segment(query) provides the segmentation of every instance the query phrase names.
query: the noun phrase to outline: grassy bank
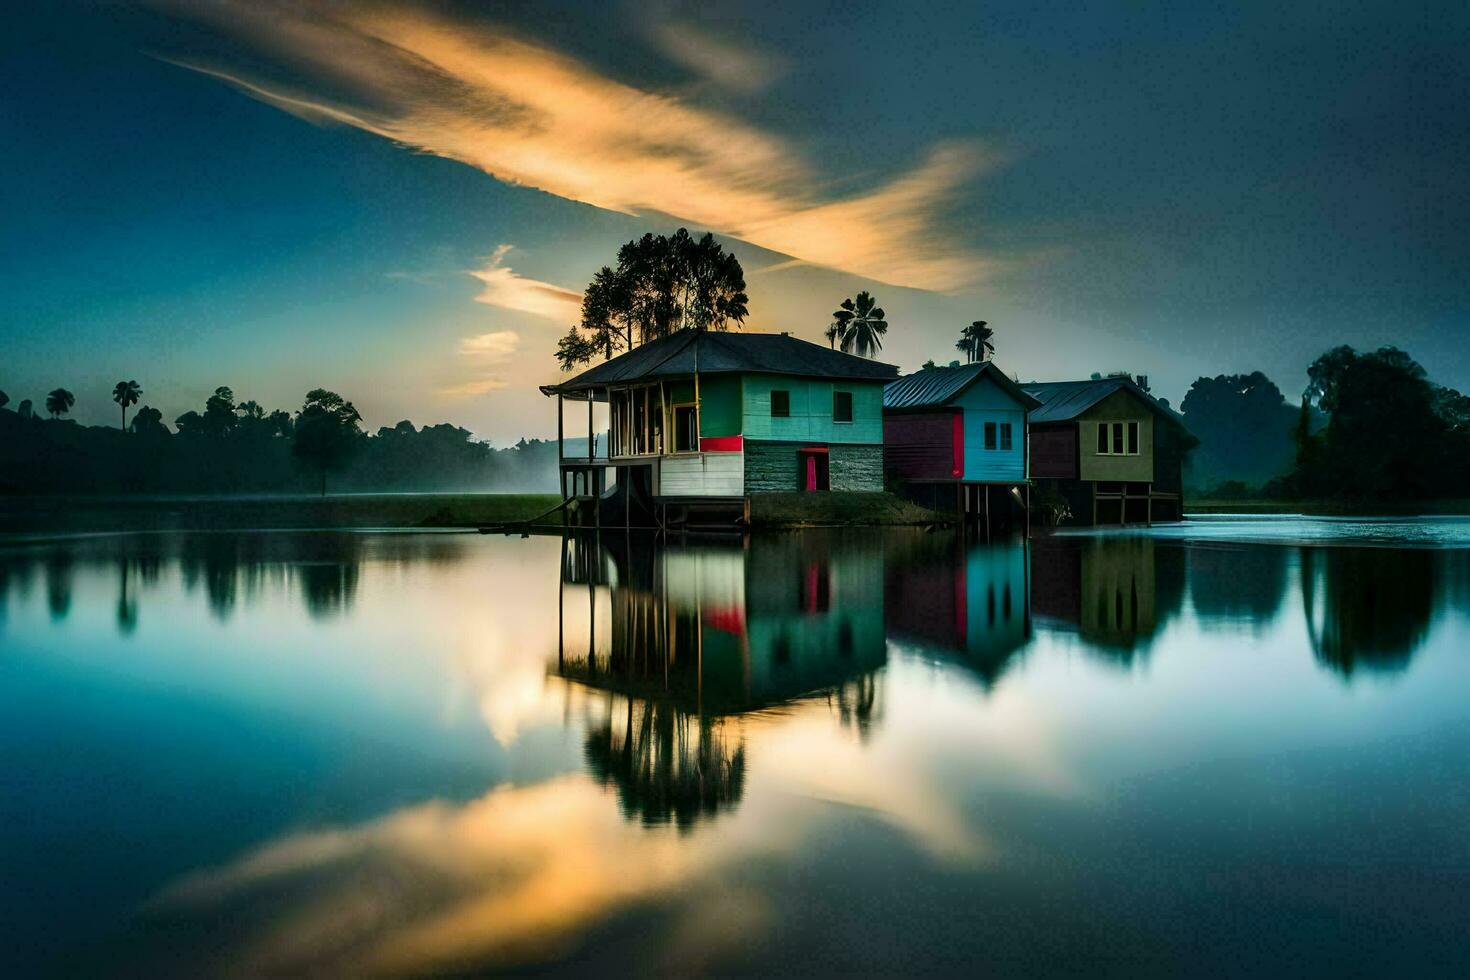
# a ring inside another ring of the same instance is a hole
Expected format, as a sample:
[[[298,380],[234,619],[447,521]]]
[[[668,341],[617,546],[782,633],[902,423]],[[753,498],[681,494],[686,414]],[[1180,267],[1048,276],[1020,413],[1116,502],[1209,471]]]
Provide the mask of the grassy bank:
[[[751,499],[751,525],[757,528],[774,528],[831,525],[924,525],[946,520],[942,515],[889,493],[832,492],[828,493],[788,493],[755,495]]]
[[[471,528],[536,518],[560,503],[556,494],[366,494],[315,496],[208,497],[0,497],[0,533],[55,532],[98,532],[143,530],[197,530],[355,528]]]

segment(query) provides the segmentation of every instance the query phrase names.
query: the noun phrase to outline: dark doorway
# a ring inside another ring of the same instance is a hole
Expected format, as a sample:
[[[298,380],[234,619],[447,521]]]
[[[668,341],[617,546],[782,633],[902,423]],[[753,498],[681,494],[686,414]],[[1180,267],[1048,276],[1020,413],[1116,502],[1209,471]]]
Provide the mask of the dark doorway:
[[[804,491],[825,491],[830,489],[828,453],[824,448],[817,450],[799,450],[800,469],[799,474],[799,484]]]

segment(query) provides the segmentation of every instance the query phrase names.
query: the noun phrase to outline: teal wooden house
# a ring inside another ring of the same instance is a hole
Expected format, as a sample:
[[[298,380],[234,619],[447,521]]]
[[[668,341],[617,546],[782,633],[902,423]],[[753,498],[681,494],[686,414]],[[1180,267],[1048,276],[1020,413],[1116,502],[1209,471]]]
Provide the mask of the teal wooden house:
[[[562,497],[599,499],[599,519],[612,523],[632,522],[634,514],[666,513],[670,505],[743,509],[751,494],[824,490],[879,491],[883,489],[883,386],[899,372],[892,366],[853,356],[783,334],[684,331],[645,344],[541,391],[558,399],[558,438]],[[587,404],[588,455],[565,454],[564,404],[568,401]],[[605,405],[606,429],[601,428],[595,409]]]
[[[1028,478],[1027,413],[1041,403],[1010,379],[991,361],[981,363],[921,370],[890,382],[884,389],[884,429],[885,469],[889,480],[915,501],[930,507],[980,517],[988,516],[993,524],[1025,517]]]

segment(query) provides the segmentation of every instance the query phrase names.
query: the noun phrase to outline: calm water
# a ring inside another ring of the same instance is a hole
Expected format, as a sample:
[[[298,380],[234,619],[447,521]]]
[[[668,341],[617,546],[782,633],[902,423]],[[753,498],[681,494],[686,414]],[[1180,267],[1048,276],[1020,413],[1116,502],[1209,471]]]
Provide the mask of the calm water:
[[[0,963],[6,975],[395,974],[510,971],[835,973],[1466,975],[1470,951],[1470,565],[1470,522],[1413,522],[1333,533],[1332,522],[1209,522],[1183,534],[1066,537],[987,547],[920,532],[791,535],[672,547],[453,535],[291,533],[114,536],[0,545]]]

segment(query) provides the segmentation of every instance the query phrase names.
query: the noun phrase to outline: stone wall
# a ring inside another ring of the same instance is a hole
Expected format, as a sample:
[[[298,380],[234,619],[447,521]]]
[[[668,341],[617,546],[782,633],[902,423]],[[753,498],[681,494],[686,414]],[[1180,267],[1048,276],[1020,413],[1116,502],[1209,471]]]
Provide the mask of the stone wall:
[[[832,445],[829,450],[830,488],[835,491],[866,491],[875,492],[884,490],[883,467],[883,450],[881,446],[846,446]]]
[[[802,476],[798,451],[806,444],[794,443],[768,443],[747,441],[744,448],[745,488],[747,493],[792,492],[802,490]],[[876,445],[829,445],[829,460],[830,488],[835,491],[864,491],[875,492],[883,490],[883,448]]]

